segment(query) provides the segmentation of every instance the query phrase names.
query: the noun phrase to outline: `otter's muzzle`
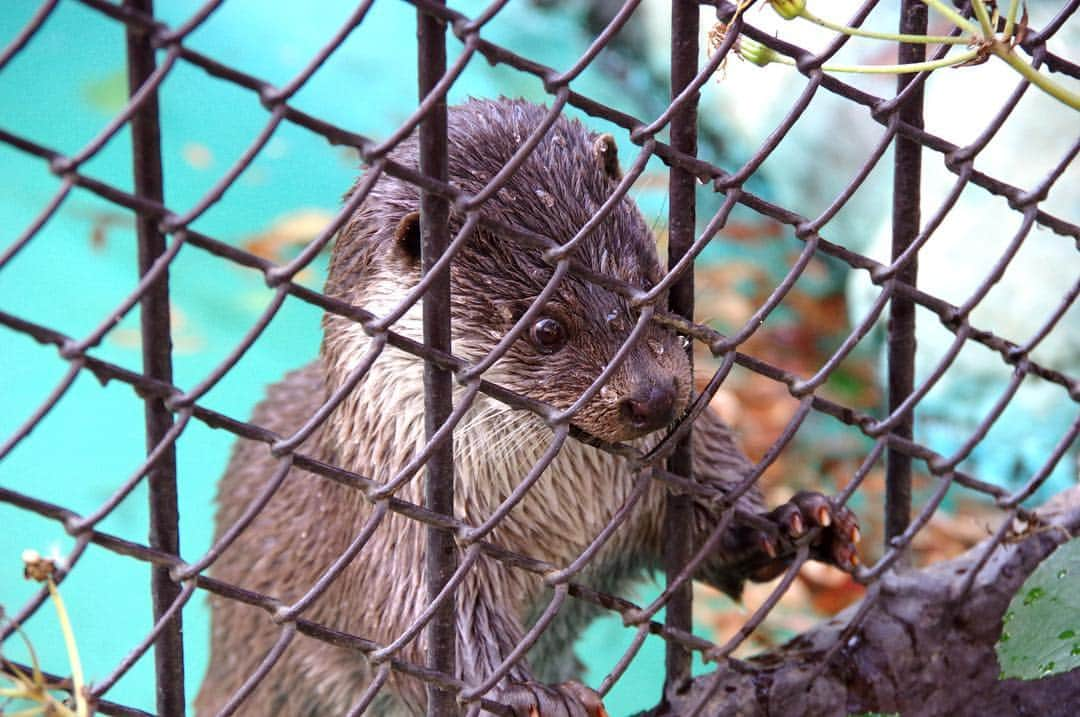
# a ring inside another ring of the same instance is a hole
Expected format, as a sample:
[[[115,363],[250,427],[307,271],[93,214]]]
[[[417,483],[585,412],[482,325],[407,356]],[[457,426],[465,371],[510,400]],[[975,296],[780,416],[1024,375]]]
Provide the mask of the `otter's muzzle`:
[[[668,425],[675,419],[674,411],[677,397],[676,380],[673,376],[666,380],[642,382],[634,385],[630,393],[619,401],[619,410],[622,417],[634,430],[644,433],[650,432]]]

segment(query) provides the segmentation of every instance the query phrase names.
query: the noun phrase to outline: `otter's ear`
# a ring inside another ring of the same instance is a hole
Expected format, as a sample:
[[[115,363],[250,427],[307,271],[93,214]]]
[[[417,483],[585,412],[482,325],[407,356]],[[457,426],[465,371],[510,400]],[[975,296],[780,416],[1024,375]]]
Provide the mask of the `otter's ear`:
[[[395,229],[395,237],[399,251],[412,263],[420,264],[421,254],[420,213],[415,211],[404,216]]]
[[[617,154],[617,146],[612,135],[606,133],[601,135],[595,140],[593,148],[595,157],[608,178],[614,181],[620,180],[622,176]]]

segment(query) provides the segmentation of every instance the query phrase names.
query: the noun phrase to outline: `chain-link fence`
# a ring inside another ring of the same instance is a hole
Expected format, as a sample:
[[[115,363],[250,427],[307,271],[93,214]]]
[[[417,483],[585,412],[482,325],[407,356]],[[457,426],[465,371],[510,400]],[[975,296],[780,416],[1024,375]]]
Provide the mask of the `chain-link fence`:
[[[670,104],[645,120],[574,91],[575,83],[645,10],[634,0],[612,9],[584,54],[565,67],[551,68],[485,38],[504,1],[470,17],[436,2],[417,0],[419,105],[384,142],[300,110],[293,99],[364,20],[373,3],[365,1],[294,78],[276,85],[189,47],[188,38],[227,2],[211,0],[176,27],[156,21],[150,0],[78,0],[81,5],[124,26],[130,100],[79,152],[61,152],[0,121],[0,142],[59,179],[59,189],[0,254],[0,282],[76,192],[90,192],[135,219],[139,280],[90,333],[74,337],[21,312],[0,311],[4,331],[55,348],[67,371],[0,446],[0,461],[14,451],[85,374],[130,388],[144,404],[146,455],[92,512],[75,512],[30,490],[0,485],[0,502],[58,523],[75,544],[58,562],[56,581],[71,582],[91,545],[149,565],[154,626],[110,674],[89,685],[88,696],[103,714],[147,714],[109,699],[109,691],[153,646],[159,715],[185,712],[185,650],[181,619],[195,595],[208,592],[233,635],[222,643],[245,657],[214,655],[208,679],[223,696],[204,705],[223,714],[272,706],[282,714],[410,707],[436,714],[514,709],[589,709],[619,681],[650,634],[666,642],[666,685],[685,684],[694,652],[714,661],[727,660],[765,619],[810,557],[845,563],[852,524],[843,507],[884,466],[884,501],[858,507],[862,523],[883,514],[885,546],[870,565],[849,568],[857,582],[870,585],[901,558],[944,501],[959,490],[994,504],[1001,521],[986,555],[1006,537],[1012,518],[1033,518],[1023,505],[1075,451],[1080,393],[1073,362],[1033,356],[1046,339],[1065,334],[1080,282],[1075,272],[1076,218],[1044,207],[1052,192],[1065,196],[1080,137],[1067,138],[1049,168],[1030,184],[977,169],[987,146],[1033,88],[1019,72],[1009,75],[1008,96],[962,146],[924,129],[923,89],[941,70],[904,75],[894,96],[882,97],[823,69],[852,39],[839,34],[817,55],[776,38],[730,2],[715,3],[714,46],[699,48],[705,26],[697,2],[671,4]],[[193,228],[264,151],[280,126],[291,124],[359,152],[366,169],[341,208],[293,258],[279,262]],[[270,116],[245,151],[196,202],[181,208],[165,202],[157,92],[181,68],[198,69],[255,96]],[[273,297],[225,358],[196,382],[174,382],[170,281],[180,254],[198,253],[261,273]],[[730,164],[699,157],[700,92],[751,39],[794,62],[801,90],[762,143]],[[846,179],[816,215],[783,206],[753,189],[759,173],[820,95],[838,99],[879,128]],[[738,211],[775,224],[793,259],[733,331],[720,332],[694,315],[694,262],[720,241]],[[241,363],[282,308],[299,301],[326,312],[323,360],[338,363],[288,379],[274,405],[293,417],[228,415],[208,407],[205,396]],[[804,373],[753,349],[762,325],[784,307],[815,261],[863,279],[873,295],[818,365]],[[859,454],[830,503],[804,502],[800,516],[755,511],[755,486],[815,415],[860,435]],[[193,479],[177,471],[177,442],[197,422],[246,440],[229,472],[250,474],[223,503],[216,539],[208,552],[182,560],[178,487]],[[963,193],[1009,209],[1017,228],[958,301],[925,287],[919,272],[960,270],[928,265],[926,255]],[[1038,385],[1073,418],[1036,429],[1053,435],[1034,470],[1007,486],[965,467],[1023,385]],[[1033,332],[1017,337],[971,317],[1040,229],[1039,241],[1065,247],[1067,287],[1042,307]],[[454,132],[476,132],[481,120],[446,107],[446,94],[469,63],[483,61],[527,75],[543,85],[550,106],[473,103],[480,113],[524,112],[511,138],[476,148],[468,161]],[[709,407],[734,369],[763,378],[796,405],[758,461],[716,466],[737,453]],[[925,399],[973,345],[1009,378],[979,390],[994,397],[949,455],[915,429]],[[729,640],[720,644],[692,632],[691,580],[719,552],[733,581],[778,566],[783,578]],[[549,642],[566,642],[599,611],[616,614],[634,637],[594,689],[540,685],[573,677],[574,669],[528,671]],[[832,234],[833,222],[892,152],[890,256],[882,260]],[[639,243],[615,237],[612,228],[649,235],[625,200],[655,158],[669,167],[666,273],[651,275]],[[886,317],[888,333],[881,409],[850,405],[826,386]],[[1043,74],[1076,80],[1080,67],[1049,47],[1080,4],[1069,2],[1014,36],[1017,53]],[[581,342],[555,308],[573,286],[571,304],[611,330],[592,368],[556,363],[563,344]],[[469,437],[482,414],[525,417],[509,439],[489,436],[499,475],[478,477]],[[144,482],[149,486],[149,541],[142,543],[101,530],[104,521]],[[368,237],[394,259],[336,249],[325,294],[298,279],[337,237]],[[100,345],[138,305],[141,371],[101,357]],[[616,143],[559,119],[571,107],[608,124],[638,150],[621,171],[611,160]],[[134,165],[131,184],[97,178],[91,166],[108,144],[130,140]],[[656,599],[640,606],[621,593],[622,578],[646,565],[662,566],[668,582]],[[46,0],[0,53],[0,72],[30,46],[61,3]],[[949,331],[945,347],[917,377],[916,315]],[[669,391],[640,377],[659,366],[688,376],[695,346],[699,381]],[[575,152],[555,188],[529,173],[552,157],[552,143]],[[50,598],[44,589],[6,616],[4,645]],[[576,495],[550,490],[551,476],[567,478],[566,456],[580,472],[602,478]],[[901,32],[927,34],[927,6],[903,2]],[[366,283],[416,271],[415,288],[363,294]],[[531,286],[507,309],[504,280],[519,270],[533,273]],[[524,375],[505,369],[529,342],[546,357]],[[925,164],[952,174],[939,198],[924,189]],[[562,556],[542,536],[512,537],[521,525],[550,528],[565,544]],[[329,618],[325,605],[354,599],[361,622]],[[404,399],[388,378],[395,370],[423,392]],[[925,62],[925,45],[903,44],[899,62]],[[486,291],[474,264],[497,250]],[[612,417],[592,419],[590,411],[618,391]],[[466,177],[461,163],[484,163],[502,153],[509,158]],[[847,22],[857,28],[879,4],[866,1]],[[646,559],[621,554],[644,546],[646,532],[657,554]],[[593,567],[633,562],[618,580]],[[930,44],[932,62],[965,45]],[[384,423],[422,415],[410,432]],[[493,492],[479,510],[469,502],[477,489]],[[913,510],[913,471],[926,482]],[[600,189],[578,184],[581,172],[596,174]],[[448,63],[447,32],[463,46]],[[79,472],[94,470],[94,456],[78,455]],[[500,589],[532,597],[516,606]],[[689,344],[685,366],[669,355]],[[529,612],[498,624],[511,608]],[[711,208],[700,187],[722,200]]]

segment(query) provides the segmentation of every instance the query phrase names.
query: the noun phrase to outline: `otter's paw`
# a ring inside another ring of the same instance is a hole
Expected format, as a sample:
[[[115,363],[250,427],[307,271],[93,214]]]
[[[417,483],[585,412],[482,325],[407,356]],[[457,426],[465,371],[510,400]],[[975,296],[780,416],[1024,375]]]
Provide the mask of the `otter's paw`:
[[[810,554],[813,559],[834,565],[846,571],[852,571],[859,563],[856,546],[860,538],[858,523],[854,514],[844,506],[836,505],[831,499],[817,492],[800,491],[790,501],[763,515],[777,525],[779,532],[791,540],[797,540],[814,528],[821,528],[810,546]],[[770,579],[781,572],[790,561],[779,558],[780,548],[775,537],[761,534],[761,549],[775,561],[760,569],[753,577],[757,579]]]
[[[554,685],[531,682],[513,682],[500,689],[495,699],[509,707],[514,717],[609,717],[598,693],[578,682],[570,681]]]

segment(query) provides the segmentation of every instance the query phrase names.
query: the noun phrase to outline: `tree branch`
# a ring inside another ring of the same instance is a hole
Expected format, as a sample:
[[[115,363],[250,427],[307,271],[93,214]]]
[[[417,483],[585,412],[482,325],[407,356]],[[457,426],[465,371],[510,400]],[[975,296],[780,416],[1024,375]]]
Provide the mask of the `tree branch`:
[[[988,542],[981,543],[960,557],[919,570],[903,569],[888,572],[872,586],[865,600],[773,652],[746,661],[730,660],[715,672],[695,678],[686,693],[674,697],[663,715],[688,715],[707,692],[708,700],[698,714],[753,716],[846,715],[871,711],[915,715],[1073,714],[1080,701],[1080,669],[1035,681],[997,680],[1000,670],[994,649],[1008,604],[1025,579],[1059,544],[1080,533],[1080,490],[1079,486],[1061,494],[1038,511],[1047,524],[995,549],[964,593],[969,574],[985,554]]]

